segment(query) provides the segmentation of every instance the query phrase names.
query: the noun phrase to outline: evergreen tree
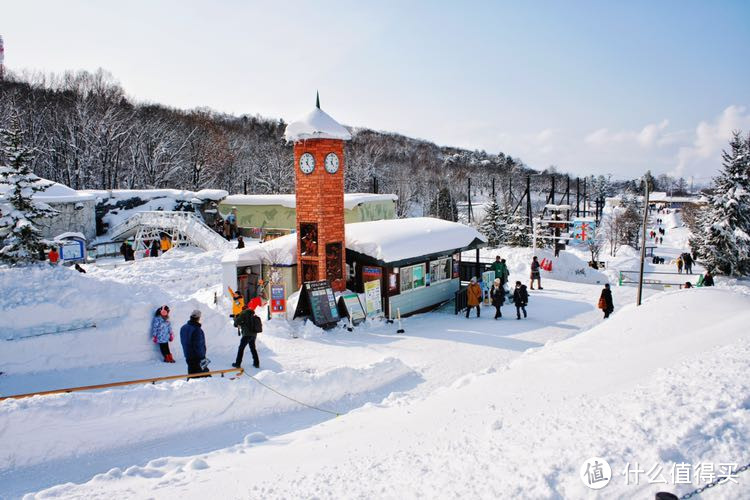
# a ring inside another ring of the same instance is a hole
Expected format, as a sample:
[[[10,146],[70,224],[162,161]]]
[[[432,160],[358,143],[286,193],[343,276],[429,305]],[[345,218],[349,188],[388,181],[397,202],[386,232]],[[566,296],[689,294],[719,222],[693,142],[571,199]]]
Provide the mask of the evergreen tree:
[[[730,144],[730,150],[722,152],[723,170],[715,180],[715,192],[709,198],[709,205],[698,218],[699,233],[691,239],[691,245],[707,268],[721,274],[727,275],[742,276],[750,274],[750,137],[744,141],[739,132],[735,132]]]
[[[434,217],[455,222],[458,220],[458,210],[456,201],[451,194],[449,188],[443,187],[438,192],[436,196],[430,203],[430,214]]]
[[[526,223],[526,220],[524,216],[510,214],[507,219],[507,237],[506,241],[509,246],[526,247],[532,246],[531,245],[530,229]]]
[[[485,235],[488,239],[488,244],[492,247],[497,247],[506,241],[506,223],[504,211],[497,202],[494,196],[491,201],[486,207],[484,219],[479,229],[481,233]]]
[[[34,225],[34,221],[54,215],[57,212],[46,204],[33,200],[33,195],[48,188],[42,180],[31,172],[32,150],[22,145],[22,134],[17,127],[13,130],[0,129],[0,184],[4,184],[7,190],[0,198],[0,260],[12,264],[30,263],[43,258],[45,248],[39,229]]]

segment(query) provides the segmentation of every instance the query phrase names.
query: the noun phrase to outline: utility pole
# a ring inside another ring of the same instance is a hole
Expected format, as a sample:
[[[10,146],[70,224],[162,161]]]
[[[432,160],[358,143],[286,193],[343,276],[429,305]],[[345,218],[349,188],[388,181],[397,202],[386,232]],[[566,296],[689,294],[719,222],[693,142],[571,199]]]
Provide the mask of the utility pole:
[[[588,217],[587,202],[587,180],[585,176],[583,182],[584,187],[583,198],[583,207],[584,217]]]
[[[530,186],[530,175],[527,175],[526,184],[527,209],[527,213],[528,225],[531,229],[532,225],[532,213],[531,202],[530,193],[531,195]]]
[[[467,177],[467,181],[468,207],[468,222],[471,223],[472,221],[472,213],[471,192],[471,177]]]
[[[637,306],[640,306],[642,302],[642,294],[644,271],[644,267],[646,248],[646,229],[648,220],[649,204],[649,186],[648,179],[645,179],[645,190],[644,203],[643,207],[644,211],[643,224],[641,238],[640,259],[639,282],[637,293]]]
[[[496,196],[495,183],[495,179],[493,175],[492,180],[492,197],[494,200]]]
[[[580,177],[576,177],[576,217],[580,217]]]

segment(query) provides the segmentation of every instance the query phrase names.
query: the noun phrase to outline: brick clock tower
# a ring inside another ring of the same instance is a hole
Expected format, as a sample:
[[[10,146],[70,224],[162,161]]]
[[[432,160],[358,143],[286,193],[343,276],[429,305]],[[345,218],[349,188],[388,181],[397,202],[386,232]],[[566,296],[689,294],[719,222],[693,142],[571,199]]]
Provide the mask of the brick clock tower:
[[[285,132],[285,138],[294,143],[294,165],[295,173],[298,282],[301,284],[308,281],[327,280],[335,291],[342,291],[346,289],[344,218],[344,141],[351,139],[349,131],[320,109],[319,98],[314,109],[305,117],[288,125]]]

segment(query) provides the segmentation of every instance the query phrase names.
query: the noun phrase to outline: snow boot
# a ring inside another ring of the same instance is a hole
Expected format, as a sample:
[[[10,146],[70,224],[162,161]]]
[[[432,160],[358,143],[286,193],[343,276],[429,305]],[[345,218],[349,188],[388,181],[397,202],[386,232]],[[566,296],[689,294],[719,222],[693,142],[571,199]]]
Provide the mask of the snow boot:
[[[171,362],[169,360],[169,355],[164,355],[164,359],[163,362],[167,363]]]
[[[167,362],[171,363],[175,363],[175,361],[172,354],[171,353],[167,355]]]
[[[232,363],[232,367],[237,368],[241,368],[241,365],[237,363]]]

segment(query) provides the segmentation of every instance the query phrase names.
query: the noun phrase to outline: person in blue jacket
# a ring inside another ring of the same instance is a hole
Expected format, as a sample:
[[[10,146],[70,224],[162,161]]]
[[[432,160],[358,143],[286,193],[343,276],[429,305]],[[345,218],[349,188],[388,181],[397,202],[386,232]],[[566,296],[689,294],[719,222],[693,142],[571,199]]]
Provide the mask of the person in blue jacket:
[[[206,358],[206,349],[205,336],[200,324],[201,315],[201,311],[196,309],[191,314],[189,321],[180,329],[180,337],[182,346],[188,369],[189,374],[203,373],[208,372],[208,361]]]
[[[169,319],[170,308],[166,305],[157,309],[151,325],[151,334],[154,343],[159,345],[161,353],[164,358],[164,362],[170,363],[174,363],[175,361],[170,351],[169,344],[173,339],[173,334],[171,325]]]

